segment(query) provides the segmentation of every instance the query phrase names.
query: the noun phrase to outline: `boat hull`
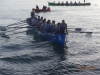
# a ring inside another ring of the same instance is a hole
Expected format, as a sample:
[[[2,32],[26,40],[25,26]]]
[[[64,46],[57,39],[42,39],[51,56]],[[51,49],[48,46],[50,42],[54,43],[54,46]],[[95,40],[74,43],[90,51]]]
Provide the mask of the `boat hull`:
[[[49,9],[45,9],[47,10],[43,9],[32,9],[36,11],[34,12],[48,12],[52,10]]]
[[[43,40],[54,42],[59,44],[64,47],[66,44],[67,34],[65,33],[51,33],[43,32],[39,30],[37,30],[39,29],[33,26],[29,26],[32,28],[29,28],[35,32],[35,34],[36,34],[40,36]]]
[[[90,6],[92,4],[90,3],[86,3],[74,4],[61,4],[49,2],[48,1],[48,5],[51,6]]]
[[[48,41],[55,42],[56,42],[62,45],[63,46],[67,45],[66,44],[66,34],[64,32],[63,34],[59,33],[60,34],[56,33],[50,33],[42,32],[37,33],[42,36],[41,37]]]

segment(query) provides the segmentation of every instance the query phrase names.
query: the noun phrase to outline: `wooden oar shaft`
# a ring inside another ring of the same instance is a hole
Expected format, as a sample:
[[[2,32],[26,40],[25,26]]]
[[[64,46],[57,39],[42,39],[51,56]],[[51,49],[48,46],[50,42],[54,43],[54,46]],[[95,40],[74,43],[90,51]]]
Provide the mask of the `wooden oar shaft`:
[[[7,26],[7,27],[20,24],[23,23],[27,23],[25,22],[26,20],[23,21],[18,22],[8,25]]]
[[[7,32],[11,32],[17,30],[24,28],[31,28],[28,26],[24,27],[17,27],[17,29],[7,31]]]
[[[82,33],[92,34],[94,32],[79,32]]]
[[[27,25],[28,24],[23,24],[18,26],[12,27],[8,27],[8,29],[13,28],[17,28],[21,26]]]
[[[15,34],[17,34],[21,33],[26,32],[26,30],[24,31],[18,32],[10,34],[7,35],[7,36]]]

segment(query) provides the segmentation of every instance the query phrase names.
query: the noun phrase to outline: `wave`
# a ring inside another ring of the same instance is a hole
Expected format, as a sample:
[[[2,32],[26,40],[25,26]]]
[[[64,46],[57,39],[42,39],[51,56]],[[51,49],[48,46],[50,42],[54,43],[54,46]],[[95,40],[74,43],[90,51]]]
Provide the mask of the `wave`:
[[[29,63],[43,61],[50,60],[50,57],[46,56],[47,57],[43,56],[33,56],[27,55],[24,55],[20,56],[14,56],[10,57],[0,58],[0,60],[1,60],[12,63]]]

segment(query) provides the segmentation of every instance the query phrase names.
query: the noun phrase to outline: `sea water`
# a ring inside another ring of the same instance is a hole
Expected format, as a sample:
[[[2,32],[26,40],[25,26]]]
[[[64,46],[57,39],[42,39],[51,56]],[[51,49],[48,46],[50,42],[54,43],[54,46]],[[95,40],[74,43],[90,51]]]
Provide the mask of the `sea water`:
[[[13,30],[10,32],[6,32],[6,34],[8,34],[9,38],[1,37],[0,38],[0,75],[99,75],[100,73],[100,1],[96,0],[87,0],[86,2],[90,2],[92,6],[50,6],[51,10],[51,12],[42,13],[36,13],[36,15],[38,15],[42,16],[47,19],[54,20],[57,22],[55,23],[61,22],[63,19],[67,23],[69,32],[67,38],[67,43],[65,48],[63,48],[59,45],[54,44],[51,42],[47,41],[43,41],[39,36],[34,33],[34,31],[29,30],[26,28],[19,29],[11,28],[7,28],[8,31]],[[26,18],[30,17],[30,13],[32,9],[36,7],[37,4],[41,10],[44,4],[48,7],[48,1],[46,0],[39,0],[41,1],[33,0],[0,0],[0,26],[6,26],[15,23],[16,26],[21,26],[22,24],[24,28],[28,24],[24,25],[23,24],[25,23],[16,23],[21,21],[26,20]],[[88,32],[93,32],[92,34],[80,33],[72,32],[70,31],[75,31],[75,28],[81,28],[81,31]],[[60,0],[55,0],[56,3]],[[80,1],[80,2],[84,2],[85,1],[81,0]],[[51,3],[54,0],[50,0]],[[64,1],[65,2],[64,0],[60,1],[60,2]],[[76,0],[77,3],[79,0]],[[70,2],[71,0],[67,1]],[[76,2],[74,1],[72,1],[72,2]],[[14,33],[18,32],[17,33],[17,34]],[[22,32],[24,33],[19,33]]]

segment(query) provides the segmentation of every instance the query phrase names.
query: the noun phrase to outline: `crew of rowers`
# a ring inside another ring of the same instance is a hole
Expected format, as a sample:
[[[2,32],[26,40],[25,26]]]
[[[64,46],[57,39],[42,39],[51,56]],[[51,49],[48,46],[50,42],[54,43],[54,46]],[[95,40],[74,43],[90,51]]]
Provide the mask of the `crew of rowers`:
[[[62,2],[60,3],[60,2],[59,0],[58,4],[62,4],[62,5],[67,4],[65,5],[73,4],[80,4],[80,0],[78,3],[75,1],[76,2],[72,2],[71,0],[69,4],[67,0],[66,3]],[[54,2],[55,4],[55,1]]]
[[[55,24],[55,20],[54,19],[51,23],[51,20],[47,20],[44,18],[43,20],[43,17],[38,16],[38,17],[34,15],[33,17],[31,14],[31,18],[28,18],[27,20],[29,24],[30,25],[34,27],[36,27],[41,31],[50,33],[54,32],[52,33],[67,33],[68,35],[67,27],[67,23],[66,25],[65,20],[62,20],[62,23],[58,22],[60,23]]]

